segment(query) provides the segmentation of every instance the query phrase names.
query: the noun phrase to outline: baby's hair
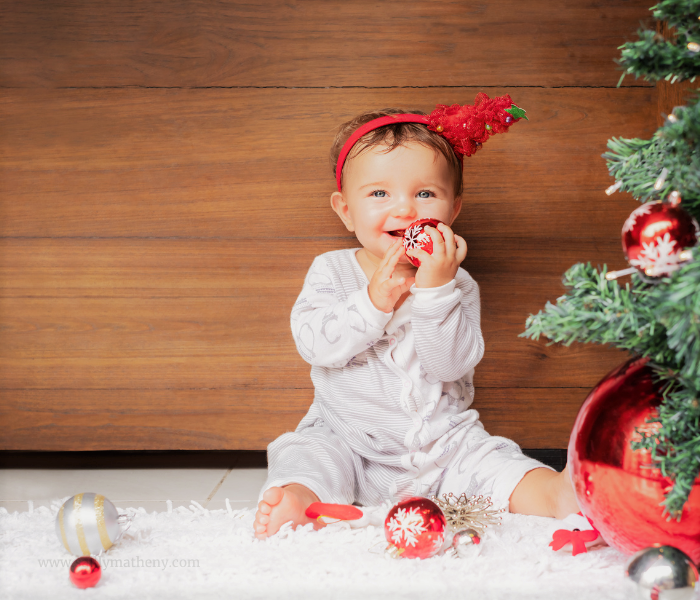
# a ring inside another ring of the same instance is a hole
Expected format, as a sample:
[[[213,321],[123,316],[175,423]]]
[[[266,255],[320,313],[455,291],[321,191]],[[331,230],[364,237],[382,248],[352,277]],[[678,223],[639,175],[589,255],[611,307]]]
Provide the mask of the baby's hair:
[[[440,153],[445,157],[454,176],[454,188],[455,198],[462,195],[463,189],[463,177],[462,166],[454,151],[447,140],[439,134],[432,132],[424,125],[417,123],[397,123],[380,127],[369,132],[360,138],[353,147],[345,162],[345,166],[353,158],[369,148],[384,145],[388,147],[384,152],[389,152],[400,146],[412,141],[423,145]],[[341,125],[337,133],[331,149],[330,156],[334,176],[339,155],[345,143],[360,126],[379,117],[395,114],[426,114],[419,110],[405,110],[393,108],[387,108],[361,114]]]

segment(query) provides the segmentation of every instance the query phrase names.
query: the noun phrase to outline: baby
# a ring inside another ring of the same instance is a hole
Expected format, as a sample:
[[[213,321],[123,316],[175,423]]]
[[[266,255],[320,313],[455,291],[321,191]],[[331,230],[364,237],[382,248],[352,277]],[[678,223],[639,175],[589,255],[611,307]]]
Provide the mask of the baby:
[[[332,207],[349,231],[353,231],[362,247],[323,253],[313,261],[291,316],[292,331],[299,353],[310,364],[315,391],[314,401],[295,431],[283,434],[268,446],[269,476],[262,490],[253,528],[259,539],[275,534],[284,523],[323,525],[306,517],[305,510],[313,502],[378,505],[385,501],[448,493],[491,496],[496,508],[507,507],[512,512],[562,518],[579,511],[567,470],[559,473],[524,455],[514,441],[487,434],[472,408],[474,369],[484,354],[478,285],[460,265],[467,255],[467,243],[450,228],[462,208],[462,157],[475,151],[493,130],[456,141],[440,133],[449,129],[448,121],[435,122],[440,115],[389,109],[361,115],[341,126],[331,152],[339,188],[330,197]],[[404,251],[402,235],[413,220],[429,217],[443,222],[435,228],[425,228],[434,242],[432,255],[420,249]],[[501,108],[496,133],[519,119]],[[421,261],[418,269],[407,259],[406,254]]]

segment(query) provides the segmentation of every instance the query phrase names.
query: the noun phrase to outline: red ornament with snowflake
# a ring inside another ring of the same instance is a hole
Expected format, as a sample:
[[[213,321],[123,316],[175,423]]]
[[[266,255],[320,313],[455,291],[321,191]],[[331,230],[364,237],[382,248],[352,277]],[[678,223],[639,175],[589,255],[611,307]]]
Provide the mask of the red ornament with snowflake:
[[[431,237],[425,230],[426,226],[437,228],[441,221],[434,219],[427,218],[415,221],[405,230],[404,235],[403,243],[405,251],[418,248],[430,254],[433,252],[433,242]],[[419,259],[406,255],[408,259],[414,266],[419,267],[421,263]]]
[[[424,559],[435,555],[443,547],[446,527],[446,520],[442,511],[436,504],[427,498],[414,497],[398,503],[391,509],[386,518],[384,527],[386,538],[394,555],[407,558],[417,558]]]
[[[668,275],[678,269],[683,260],[688,260],[682,255],[684,248],[696,246],[699,230],[697,221],[680,206],[660,201],[643,204],[632,212],[623,227],[622,234],[623,249],[629,263],[649,276],[655,277]]]

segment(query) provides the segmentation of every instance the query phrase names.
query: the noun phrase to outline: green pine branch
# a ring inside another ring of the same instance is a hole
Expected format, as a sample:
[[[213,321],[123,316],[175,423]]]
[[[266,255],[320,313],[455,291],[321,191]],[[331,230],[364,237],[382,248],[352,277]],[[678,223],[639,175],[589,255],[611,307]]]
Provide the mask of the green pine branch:
[[[670,276],[649,285],[636,274],[623,288],[616,280],[607,281],[605,267],[600,271],[589,264],[576,264],[565,273],[563,281],[569,291],[553,304],[548,301],[544,310],[527,318],[526,329],[520,336],[538,339],[542,335],[568,346],[574,342],[608,344],[650,359],[660,378],[668,381],[657,420],[662,424],[659,431],[637,443],[637,448],[643,447],[652,451],[652,465],[674,481],[674,486],[665,498],[664,507],[672,515],[679,517],[694,480],[700,472],[700,360],[700,261],[692,260]]]
[[[700,35],[700,0],[665,0],[650,8],[656,20],[665,22],[679,34],[694,39]]]
[[[664,399],[658,410],[658,417],[649,421],[662,423],[657,435],[646,435],[638,430],[642,437],[641,441],[632,443],[633,450],[644,449],[649,450],[652,460],[650,467],[660,469],[662,474],[671,478],[675,483],[666,496],[663,504],[668,514],[680,520],[683,507],[691,491],[695,480],[700,470],[700,403],[698,399],[700,391],[680,381],[671,381],[664,389]]]
[[[620,190],[629,192],[640,202],[656,201],[667,197],[670,192],[675,190],[681,193],[683,207],[700,221],[700,95],[696,95],[687,106],[676,107],[673,114],[673,120],[669,120],[650,140],[613,138],[608,141],[609,151],[601,155],[606,159],[609,172],[621,185]],[[665,167],[668,172],[664,185],[658,190],[654,190],[654,184]]]
[[[632,447],[649,449],[653,465],[673,481],[672,489],[667,493],[663,504],[668,513],[679,518],[700,468],[700,248],[695,248],[696,256],[671,275],[652,282],[638,273],[624,287],[605,278],[606,266],[600,271],[584,264],[573,265],[563,277],[568,291],[553,304],[548,302],[543,311],[528,318],[523,336],[535,339],[545,335],[554,343],[569,345],[574,342],[608,344],[648,358],[663,386],[663,397],[656,420],[661,424],[652,434],[639,432],[642,437]],[[650,140],[612,138],[604,155],[610,173],[616,180],[620,190],[628,192],[641,202],[663,200],[674,190],[680,193],[683,207],[700,222],[700,95],[696,94],[686,106],[676,108]],[[693,52],[694,44],[700,44],[700,0],[663,0],[651,9],[656,20],[665,21],[676,32],[671,42],[652,30],[639,30],[639,41],[623,44],[618,62],[624,71],[619,86],[627,73],[653,82],[663,79],[673,82],[686,79],[693,81],[700,72],[700,52]]]
[[[665,21],[676,31],[675,40],[669,41],[654,31],[647,29],[638,30],[639,41],[625,43],[619,47],[622,57],[616,61],[624,71],[617,86],[619,86],[627,73],[636,77],[644,77],[647,81],[654,82],[664,79],[673,83],[684,80],[694,80],[700,72],[700,52],[694,52],[688,49],[688,43],[700,43],[700,24],[697,19],[700,14],[700,0],[665,0],[652,7],[654,17],[660,21]]]

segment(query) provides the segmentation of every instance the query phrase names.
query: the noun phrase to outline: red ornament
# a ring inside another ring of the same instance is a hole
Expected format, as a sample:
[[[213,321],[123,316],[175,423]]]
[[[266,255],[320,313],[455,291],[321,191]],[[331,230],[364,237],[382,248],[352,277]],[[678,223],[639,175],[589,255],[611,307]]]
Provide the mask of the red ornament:
[[[101,567],[98,561],[94,558],[90,556],[83,556],[76,559],[71,565],[69,575],[71,582],[77,587],[83,589],[95,586],[99,581],[101,577]]]
[[[655,544],[674,546],[687,554],[696,562],[700,559],[700,477],[696,478],[679,522],[675,519],[668,520],[660,505],[672,482],[658,470],[645,467],[651,463],[650,453],[646,450],[633,451],[629,442],[640,439],[634,428],[649,432],[659,427],[659,423],[645,424],[646,418],[655,416],[662,399],[660,392],[661,384],[654,381],[652,369],[646,365],[646,359],[633,358],[610,373],[591,391],[580,410],[572,431],[568,451],[572,479],[580,507],[608,544],[626,553],[632,553]]]
[[[627,259],[631,265],[643,271],[650,276],[665,276],[678,269],[682,260],[680,254],[684,248],[696,246],[699,231],[698,222],[680,206],[660,201],[643,204],[631,213],[622,230],[622,245]]]
[[[434,219],[427,218],[415,221],[405,230],[404,235],[403,243],[405,250],[409,250],[419,248],[431,255],[433,251],[433,243],[432,239],[428,233],[423,230],[428,226],[436,228],[441,221]],[[421,263],[417,258],[406,255],[408,259],[414,266],[419,267]]]
[[[407,558],[429,558],[438,552],[443,546],[446,527],[446,520],[442,511],[436,504],[427,498],[414,497],[398,503],[391,509],[386,518],[384,527],[386,538],[397,555]]]

